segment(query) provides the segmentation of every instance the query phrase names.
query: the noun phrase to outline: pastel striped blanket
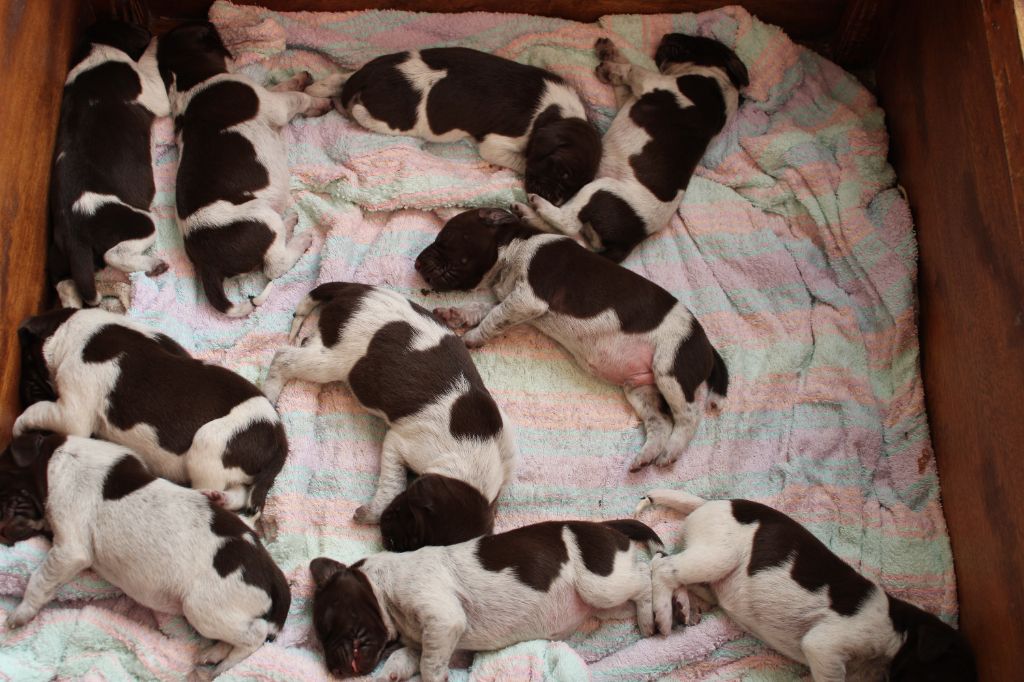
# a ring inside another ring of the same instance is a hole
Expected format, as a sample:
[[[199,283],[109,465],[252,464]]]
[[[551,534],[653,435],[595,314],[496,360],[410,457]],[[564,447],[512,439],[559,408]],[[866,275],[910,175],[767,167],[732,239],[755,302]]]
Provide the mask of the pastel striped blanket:
[[[670,228],[642,244],[624,264],[667,288],[693,311],[727,361],[732,379],[723,412],[706,418],[687,454],[670,470],[652,468],[630,475],[627,466],[642,444],[643,429],[617,389],[587,375],[560,348],[530,328],[518,328],[474,354],[480,372],[513,423],[521,452],[517,475],[498,507],[498,530],[547,519],[628,517],[645,490],[677,486],[708,498],[745,497],[772,504],[799,519],[843,558],[899,595],[952,620],[956,616],[955,581],[924,406],[916,322],[916,246],[911,217],[886,158],[888,141],[881,109],[852,76],[736,7],[700,14],[604,17],[596,25],[510,14],[431,15],[385,10],[333,14],[279,13],[220,1],[210,11],[243,72],[270,84],[306,68],[316,77],[405,48],[464,45],[552,69],[579,89],[602,130],[614,114],[613,92],[594,78],[594,39],[609,35],[635,63],[647,65],[662,34],[677,31],[712,36],[734,47],[749,68],[751,83],[737,117],[709,149]],[[388,286],[431,308],[485,298],[486,294],[425,295],[411,262],[457,207],[503,205],[523,197],[519,178],[483,162],[469,143],[439,144],[369,133],[333,111],[320,119],[296,120],[287,131],[298,230],[315,234],[314,245],[255,315],[233,321],[213,313],[198,288],[173,218],[176,154],[169,120],[160,121],[156,132],[158,251],[172,269],[156,279],[134,275],[131,316],[167,332],[197,355],[235,370],[258,383],[286,335],[295,303],[318,282],[352,280]],[[342,386],[287,385],[280,403],[291,444],[289,460],[270,495],[266,516],[272,523],[268,548],[290,579],[294,600],[284,632],[226,677],[310,681],[328,677],[311,628],[309,560],[323,554],[348,562],[380,550],[378,530],[352,523],[352,512],[373,494],[384,425],[360,409]],[[698,626],[643,640],[632,621],[590,622],[565,643],[530,642],[477,657],[452,680],[647,680],[651,679],[774,680],[802,677],[807,670],[784,659],[713,611]],[[14,680],[180,678],[190,672],[200,641],[183,619],[139,607],[90,572],[59,590],[56,600],[25,629],[1,635],[0,678]],[[0,552],[0,605],[11,609],[48,545],[39,538]],[[679,520],[666,511],[647,518],[670,544],[678,541]],[[228,286],[232,299],[258,292],[264,281],[254,274]]]

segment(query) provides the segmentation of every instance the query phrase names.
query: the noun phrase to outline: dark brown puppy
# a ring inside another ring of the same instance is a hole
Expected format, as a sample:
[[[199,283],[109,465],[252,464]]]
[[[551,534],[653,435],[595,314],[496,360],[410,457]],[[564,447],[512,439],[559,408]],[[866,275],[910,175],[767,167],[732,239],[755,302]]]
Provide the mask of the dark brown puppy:
[[[500,303],[434,310],[454,328],[467,328],[463,338],[468,347],[477,347],[515,325],[529,323],[567,348],[583,368],[623,388],[626,398],[645,424],[648,439],[631,466],[634,471],[652,462],[662,465],[673,464],[687,447],[700,422],[706,405],[718,406],[711,396],[725,397],[728,387],[728,372],[724,362],[693,315],[665,289],[561,236],[546,234],[528,226],[509,212],[491,209],[465,211],[448,222],[435,241],[418,256],[415,266],[430,285],[439,290],[471,289],[483,284],[491,287]],[[663,400],[672,414],[662,411]]]
[[[336,74],[307,88],[309,94],[338,97],[339,106],[364,127],[383,134],[412,135],[436,142],[447,142],[468,138],[478,143],[481,156],[488,162],[525,174],[525,189],[559,206],[595,177],[601,153],[601,140],[595,128],[587,120],[586,111],[578,95],[563,79],[551,72],[464,47],[448,47],[398,53],[377,57],[352,74]]]

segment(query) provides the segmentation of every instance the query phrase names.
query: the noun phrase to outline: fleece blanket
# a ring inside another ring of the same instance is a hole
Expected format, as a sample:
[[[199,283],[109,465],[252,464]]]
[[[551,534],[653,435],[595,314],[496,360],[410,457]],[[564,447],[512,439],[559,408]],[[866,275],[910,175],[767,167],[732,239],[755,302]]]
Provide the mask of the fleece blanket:
[[[670,228],[643,243],[624,264],[669,289],[695,313],[728,363],[732,380],[722,414],[706,417],[688,452],[673,468],[628,473],[628,464],[642,444],[643,431],[618,389],[586,375],[559,347],[529,328],[518,328],[473,355],[486,382],[511,419],[520,452],[518,471],[498,506],[497,531],[547,519],[628,517],[642,493],[655,486],[679,487],[708,498],[742,497],[763,501],[793,515],[847,561],[894,592],[952,621],[956,610],[954,575],[924,407],[915,321],[916,248],[911,216],[888,162],[883,112],[852,76],[736,7],[696,14],[606,17],[594,24],[511,14],[434,15],[384,10],[332,14],[280,13],[220,1],[210,11],[243,72],[269,85],[305,69],[318,78],[395,50],[461,44],[551,69],[578,87],[602,131],[614,115],[613,92],[594,78],[593,40],[608,35],[638,64],[651,66],[656,42],[670,30],[710,36],[734,47],[750,70],[751,83],[735,121],[711,145]],[[259,310],[247,319],[229,320],[213,312],[200,292],[173,218],[176,154],[170,121],[160,121],[155,136],[159,238],[155,250],[172,268],[158,279],[133,274],[130,316],[167,332],[198,356],[232,369],[258,383],[286,334],[295,303],[318,282],[352,280],[387,286],[429,307],[482,299],[488,294],[423,294],[411,261],[459,207],[505,205],[523,196],[519,177],[484,163],[469,143],[439,144],[369,133],[334,111],[319,119],[296,120],[287,130],[297,229],[314,233],[314,245]],[[380,549],[378,530],[352,523],[352,512],[373,493],[384,425],[360,409],[343,386],[287,385],[280,404],[292,449],[268,501],[268,548],[289,578],[294,598],[284,633],[230,672],[229,679],[314,680],[328,676],[311,629],[309,560],[323,554],[349,563]],[[805,677],[805,668],[776,654],[714,610],[697,626],[642,640],[632,620],[589,622],[564,643],[530,642],[463,661],[452,680],[778,680]],[[0,677],[15,680],[180,678],[189,671],[201,641],[181,617],[152,613],[88,571],[60,590],[54,602],[23,630],[0,634]],[[0,606],[11,610],[48,545],[39,538],[0,552]],[[678,546],[678,519],[669,511],[646,516],[670,546]],[[254,275],[240,278],[228,288],[232,298],[258,292],[265,280]]]

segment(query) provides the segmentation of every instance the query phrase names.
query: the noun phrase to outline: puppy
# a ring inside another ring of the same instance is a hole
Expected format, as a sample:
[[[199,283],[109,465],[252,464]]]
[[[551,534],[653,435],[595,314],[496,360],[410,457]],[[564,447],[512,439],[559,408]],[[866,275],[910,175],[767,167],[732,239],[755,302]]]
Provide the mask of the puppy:
[[[249,656],[266,641],[273,640],[283,627],[291,601],[286,579],[254,534],[237,516],[216,506],[198,492],[154,477],[130,449],[102,441],[32,432],[16,438],[11,447],[18,465],[29,472],[45,492],[46,513],[54,532],[54,542],[42,565],[32,574],[21,602],[7,618],[7,627],[20,627],[32,619],[61,586],[89,567],[144,606],[166,613],[182,614],[200,634],[216,642],[200,654],[199,664],[217,663],[214,674],[220,674]]]
[[[672,627],[672,592],[697,586],[699,595],[711,603],[717,602],[732,619],[782,653],[809,666],[815,682],[863,679],[962,681],[976,679],[973,656],[964,637],[936,617],[885,593],[879,585],[859,574],[792,518],[765,505],[745,500],[706,501],[682,491],[654,490],[645,497],[637,511],[653,504],[668,506],[687,515],[683,525],[684,551],[675,556],[655,557],[651,564],[655,618],[660,633],[668,634]],[[675,592],[684,613],[689,609],[686,589]]]
[[[424,682],[447,679],[449,660],[456,650],[481,651],[497,649],[532,639],[558,639],[575,631],[590,615],[620,616],[612,611],[633,601],[641,633],[653,634],[649,564],[637,562],[632,541],[648,543],[654,551],[662,542],[650,527],[633,520],[605,522],[555,521],[540,523],[446,547],[427,547],[407,555],[381,553],[366,558],[349,567],[322,556],[309,564],[316,587],[313,606],[314,627],[324,648],[328,669],[339,678],[366,675],[374,669],[388,644],[400,638],[405,647],[390,656],[376,679],[405,681],[419,672]]]
[[[45,430],[79,436],[95,435],[134,449],[155,474],[204,491],[213,501],[255,517],[261,512],[268,491],[285,460],[289,446],[278,413],[254,385],[232,371],[196,360],[170,338],[117,315],[98,309],[62,309],[27,319],[18,332],[28,371],[23,377],[34,384],[34,392],[49,398],[30,405],[14,423],[15,436],[30,430]]]
[[[267,90],[243,75],[227,73],[230,56],[212,23],[200,22],[181,25],[160,38],[157,53],[160,73],[167,87],[177,135],[180,156],[176,188],[176,211],[186,250],[212,307],[231,317],[243,317],[268,298],[273,280],[288,272],[313,241],[310,232],[297,235],[286,241],[286,232],[296,225],[297,216],[286,221],[281,217],[289,202],[289,173],[282,129],[296,115],[318,116],[330,110],[330,101],[297,92],[310,83],[309,74],[302,74]],[[222,279],[260,269],[271,281],[259,295],[243,303],[231,304],[224,291]]]
[[[597,177],[560,209],[540,195],[530,195],[530,206],[517,204],[514,209],[536,227],[575,236],[580,233],[589,245],[617,263],[647,236],[664,228],[678,209],[692,175],[709,144],[738,108],[739,90],[749,84],[747,70],[734,52],[715,40],[681,34],[667,34],[655,54],[660,74],[629,64],[607,38],[598,39],[595,48],[601,61],[596,71],[599,80],[626,89],[629,95],[605,136],[604,151]]]
[[[143,254],[156,239],[155,223],[150,208],[155,192],[151,161],[150,136],[154,117],[169,115],[168,101],[156,69],[155,44],[150,45],[150,33],[142,26],[111,20],[93,24],[75,55],[65,84],[51,180],[50,207],[53,234],[48,256],[49,276],[64,307],[97,306],[103,294],[119,294],[117,287],[98,290],[94,272],[105,263],[124,272],[146,271],[152,277],[167,270],[167,265],[156,257]],[[126,309],[130,303],[125,295],[121,300]]]
[[[306,317],[319,308],[318,325],[302,346],[279,349],[272,362],[263,391],[274,402],[286,381],[296,378],[317,383],[345,381],[361,405],[385,420],[390,427],[382,443],[381,470],[377,490],[370,503],[357,508],[354,519],[359,523],[380,523],[385,547],[393,551],[408,551],[427,545],[448,545],[492,532],[495,500],[512,475],[516,451],[500,410],[488,392],[462,342],[427,311],[394,292],[358,283],[326,283],[313,290],[297,307],[290,336],[294,342]],[[406,467],[420,475],[406,490]]]
[[[464,212],[448,222],[435,240],[416,260],[415,267],[435,290],[470,290],[481,284],[491,287],[500,303],[434,310],[453,328],[469,328],[462,337],[469,348],[477,347],[514,326],[527,322],[560,343],[592,374],[623,387],[625,396],[646,427],[646,444],[630,466],[633,472],[652,462],[665,466],[675,462],[688,445],[699,425],[708,395],[726,396],[729,376],[724,361],[710,343],[701,325],[673,296],[659,286],[587,250],[567,237],[540,233],[504,210],[483,209]],[[663,400],[671,414],[664,414]]]
[[[525,175],[525,189],[559,206],[594,178],[601,155],[601,140],[595,128],[587,120],[585,108],[578,94],[562,78],[548,71],[463,47],[448,47],[398,53],[377,57],[352,74],[337,74],[313,85],[305,91],[312,95],[338,97],[338,105],[356,121],[373,132],[395,135],[411,135],[439,143],[471,138],[477,142],[482,159]]]

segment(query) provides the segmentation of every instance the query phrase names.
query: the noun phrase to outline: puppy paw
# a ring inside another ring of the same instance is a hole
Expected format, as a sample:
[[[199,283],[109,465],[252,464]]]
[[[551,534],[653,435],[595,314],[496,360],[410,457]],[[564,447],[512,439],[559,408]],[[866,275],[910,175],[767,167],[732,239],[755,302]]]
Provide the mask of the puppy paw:
[[[652,463],[656,457],[656,453],[648,452],[646,448],[638,454],[630,464],[629,471],[635,473],[648,466]]]
[[[618,51],[611,39],[604,37],[596,39],[594,46],[595,53],[599,60],[603,61],[613,59],[618,53]]]
[[[169,265],[165,262],[161,260],[152,268],[145,273],[149,277],[156,277],[163,274],[168,271]]]
[[[608,65],[602,62],[595,69],[594,73],[599,82],[606,84],[612,84],[612,80],[611,71]]]
[[[310,104],[302,114],[306,117],[319,117],[329,112],[333,108],[333,104],[330,98],[313,97]]]
[[[680,457],[682,453],[677,451],[667,450],[658,455],[654,462],[658,467],[665,467],[673,465]]]
[[[311,229],[293,236],[289,246],[301,253],[305,253],[313,243],[313,235]]]
[[[478,328],[473,328],[464,334],[462,338],[467,348],[472,349],[479,348],[485,345],[486,341]]]
[[[295,76],[294,75],[295,89],[299,91],[304,90],[313,83],[312,75],[307,71],[303,71]]]
[[[8,629],[20,628],[34,618],[37,612],[29,607],[23,602],[7,617],[6,622]]]
[[[210,682],[214,677],[213,670],[208,668],[200,668],[196,667],[186,678],[188,682]]]
[[[355,511],[353,515],[353,520],[357,523],[367,525],[374,525],[379,523],[380,515],[372,510],[368,505],[360,505]]]
[[[200,652],[197,659],[197,665],[205,665],[218,664],[224,660],[232,649],[232,645],[222,641],[218,641]]]
[[[449,328],[457,330],[469,326],[469,322],[463,314],[462,309],[455,307],[440,307],[432,309],[433,314],[445,323]]]
[[[199,490],[212,504],[218,507],[225,508],[227,503],[227,497],[224,491],[204,489],[203,490]]]

